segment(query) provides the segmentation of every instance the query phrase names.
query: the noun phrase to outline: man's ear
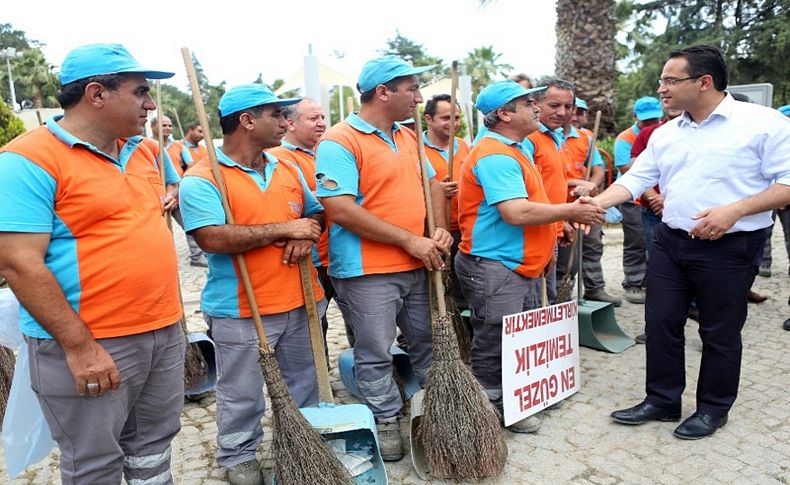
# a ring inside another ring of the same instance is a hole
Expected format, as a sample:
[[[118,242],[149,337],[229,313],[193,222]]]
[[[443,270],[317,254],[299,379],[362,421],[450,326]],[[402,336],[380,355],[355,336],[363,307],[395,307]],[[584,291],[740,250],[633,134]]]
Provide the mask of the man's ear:
[[[712,89],[714,89],[714,83],[713,79],[711,75],[705,74],[707,75],[703,75],[700,79],[700,90],[702,91],[706,91]]]
[[[96,107],[101,107],[105,104],[108,90],[105,86],[97,82],[93,82],[88,84],[85,88],[83,99],[86,99],[90,103]]]
[[[240,126],[245,129],[249,131],[253,130],[255,127],[255,117],[251,114],[247,112],[244,112],[239,115]]]
[[[383,101],[387,101],[388,99],[388,91],[386,87],[382,84],[379,85],[375,87],[375,96],[381,100]]]
[[[511,115],[513,113],[503,108],[498,108],[496,111],[500,119],[504,122],[510,122],[512,119]]]

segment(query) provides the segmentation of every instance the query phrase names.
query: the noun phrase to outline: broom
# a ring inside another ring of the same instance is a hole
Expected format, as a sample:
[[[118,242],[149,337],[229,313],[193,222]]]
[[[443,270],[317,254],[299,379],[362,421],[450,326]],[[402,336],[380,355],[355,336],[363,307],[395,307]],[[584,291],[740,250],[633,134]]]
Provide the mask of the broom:
[[[557,291],[556,302],[565,302],[570,300],[573,287],[573,279],[572,270],[574,258],[574,254],[577,249],[580,251],[582,250],[579,246],[579,237],[576,237],[572,243],[565,273]],[[589,180],[592,167],[592,158],[595,148],[600,125],[601,115],[601,110],[596,112],[594,125],[593,136],[584,161],[587,165],[585,180]]]
[[[433,363],[428,373],[423,404],[423,415],[416,434],[423,446],[431,475],[438,478],[459,479],[475,479],[500,476],[508,456],[507,446],[501,432],[499,414],[467,366],[461,361],[457,338],[451,321],[446,312],[441,272],[435,270],[431,275],[437,311],[432,317],[433,342]],[[432,236],[436,232],[430,191],[427,173],[427,163],[422,136],[418,136],[418,145],[429,231]],[[415,117],[417,132],[422,133],[421,120],[417,109]]]
[[[184,383],[186,390],[199,382],[202,378],[208,375],[208,365],[197,343],[192,343],[189,341],[180,282],[180,277],[177,275],[177,280],[179,301],[184,315],[179,322],[184,335],[186,348],[184,359]],[[156,92],[157,114],[157,125],[159,152],[157,159],[161,177],[164,185],[166,179],[165,175],[164,160],[165,145],[164,140],[162,118],[164,111],[161,99],[161,85],[159,80],[156,80],[155,88]],[[168,211],[165,215],[168,229],[173,232],[171,216]]]
[[[272,404],[274,433],[272,447],[275,460],[274,469],[279,483],[286,485],[303,485],[307,484],[326,485],[344,484],[348,482],[348,472],[330,450],[326,447],[320,434],[313,429],[301,413],[289,393],[280,371],[273,348],[268,344],[243,253],[235,255],[246,297],[252,312],[252,316],[259,342],[260,364]],[[220,193],[223,207],[228,224],[234,224],[234,217],[229,205],[226,187],[217,159],[206,114],[189,49],[185,47],[181,49],[186,68],[197,115],[204,132],[212,172]]]
[[[444,274],[443,282],[445,287],[445,304],[451,317],[457,338],[462,360],[469,363],[471,355],[471,335],[468,326],[461,316],[453,296],[453,264],[449,265],[450,270]],[[450,94],[451,118],[451,132],[450,141],[448,149],[448,180],[452,183],[454,174],[455,116],[456,96],[458,80],[457,61],[453,61],[451,68],[451,90]],[[446,209],[447,228],[451,226],[452,208],[452,202],[451,200]]]

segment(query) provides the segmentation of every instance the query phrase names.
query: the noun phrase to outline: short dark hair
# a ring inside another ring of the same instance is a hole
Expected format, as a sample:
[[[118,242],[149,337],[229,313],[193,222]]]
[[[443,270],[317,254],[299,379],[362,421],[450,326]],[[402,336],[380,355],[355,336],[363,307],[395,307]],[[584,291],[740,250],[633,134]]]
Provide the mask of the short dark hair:
[[[727,88],[728,82],[728,72],[725,59],[722,50],[714,46],[708,45],[696,45],[673,51],[668,54],[668,59],[679,58],[683,58],[687,60],[689,77],[700,77],[706,75],[710,75],[713,79],[715,89],[719,91],[723,91]]]
[[[528,96],[524,95],[513,99],[509,101],[503,105],[499,108],[493,110],[486,114],[483,119],[483,123],[486,128],[494,128],[501,120],[501,119],[498,113],[498,109],[502,109],[509,112],[515,112],[517,109],[517,105],[519,101],[523,99]]]
[[[387,90],[393,92],[397,91],[398,87],[402,81],[412,76],[401,76],[380,84],[383,84]],[[375,87],[363,93],[357,83],[357,88],[360,93],[360,103],[364,104],[372,100],[375,94]]]
[[[89,83],[98,83],[112,91],[117,90],[121,83],[126,79],[128,75],[124,73],[119,73],[115,74],[98,75],[74,81],[62,86],[60,92],[55,96],[58,102],[64,110],[68,109],[79,103],[85,93],[85,89]]]
[[[437,94],[427,101],[425,105],[424,114],[432,117],[435,116],[438,102],[446,102],[450,103],[452,99],[450,94]]]
[[[240,116],[245,113],[247,113],[256,118],[260,118],[266,105],[265,104],[248,108],[223,116],[219,113],[220,119],[220,126],[223,135],[229,135],[234,133],[240,125]]]
[[[187,130],[188,131],[193,130],[201,126],[199,122],[197,121],[193,121],[195,122],[192,122],[186,126]]]
[[[557,78],[549,78],[541,83],[541,86],[545,86],[546,88],[533,94],[534,98],[539,101],[544,98],[549,88],[554,87],[561,90],[567,90],[571,91],[574,95],[574,105],[575,103],[575,94],[576,88],[575,84],[571,81],[561,79]]]

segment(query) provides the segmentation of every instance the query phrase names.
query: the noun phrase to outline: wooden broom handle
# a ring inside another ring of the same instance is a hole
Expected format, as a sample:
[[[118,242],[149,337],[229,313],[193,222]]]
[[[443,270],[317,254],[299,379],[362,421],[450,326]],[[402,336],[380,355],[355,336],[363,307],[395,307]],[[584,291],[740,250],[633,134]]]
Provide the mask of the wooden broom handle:
[[[601,112],[602,111],[598,110],[595,115],[593,135],[590,144],[587,160],[587,164],[586,175],[585,180],[589,180],[591,175],[592,166],[592,162],[596,148],[596,144],[600,126],[601,116]]]
[[[448,181],[453,182],[455,147],[456,134],[455,125],[455,112],[457,100],[456,98],[458,79],[457,67],[459,62],[453,60],[451,68],[451,90],[450,94],[451,98],[450,103],[450,111],[451,121],[450,138],[448,150]],[[447,226],[448,228],[452,226],[452,203],[449,203],[446,212]]]
[[[312,264],[309,257],[304,257],[299,262],[300,277],[305,303],[305,307],[308,319],[308,325],[317,378],[319,397],[320,402],[329,403],[334,402],[330,384],[321,326],[314,292],[310,265]]]
[[[181,50],[190,84],[191,91],[199,122],[204,132],[204,138],[213,175],[217,184],[221,197],[222,204],[228,224],[236,224],[228,200],[227,191],[217,158],[208,120],[198,84],[194,67],[191,60],[191,55],[188,47],[182,47]],[[243,286],[250,308],[261,348],[265,350],[269,347],[266,337],[258,306],[248,272],[243,253],[237,253],[235,257],[241,276]]]
[[[436,227],[434,218],[430,187],[427,168],[427,160],[424,143],[422,135],[422,123],[420,117],[419,105],[414,110],[415,127],[417,131],[418,150],[426,208],[429,237],[433,237]],[[433,277],[439,316],[443,317],[447,315],[444,293],[444,288],[441,275],[441,271],[431,271],[431,276]]]

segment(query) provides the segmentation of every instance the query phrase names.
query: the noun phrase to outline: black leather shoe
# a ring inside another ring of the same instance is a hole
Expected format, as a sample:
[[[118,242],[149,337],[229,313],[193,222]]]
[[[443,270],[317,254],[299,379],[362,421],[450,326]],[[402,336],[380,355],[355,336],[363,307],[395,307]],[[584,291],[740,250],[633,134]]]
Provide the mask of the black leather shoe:
[[[707,414],[698,411],[682,422],[675,430],[673,435],[681,439],[692,440],[700,439],[714,434],[716,430],[722,427],[727,423],[728,419],[727,415],[720,417]]]
[[[620,424],[635,425],[643,424],[649,421],[679,421],[681,416],[680,407],[676,410],[670,410],[658,407],[648,403],[642,402],[636,406],[611,413],[611,417]]]
[[[790,318],[786,319],[783,324],[783,329],[787,331],[790,331]]]

